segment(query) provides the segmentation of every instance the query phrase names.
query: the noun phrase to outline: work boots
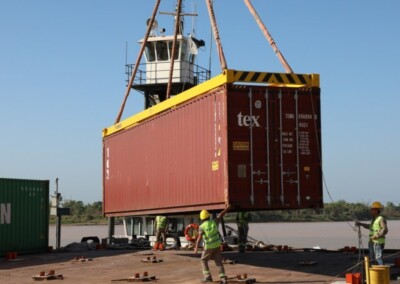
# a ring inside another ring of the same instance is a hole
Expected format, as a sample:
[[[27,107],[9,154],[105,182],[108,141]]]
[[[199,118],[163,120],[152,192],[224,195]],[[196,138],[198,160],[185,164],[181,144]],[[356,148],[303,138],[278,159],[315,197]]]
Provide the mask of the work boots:
[[[153,247],[154,252],[155,251],[158,250],[163,251],[165,249],[165,245],[162,243],[160,243],[156,242]]]
[[[213,282],[212,276],[210,275],[208,275],[208,276],[202,279],[201,281],[202,283],[209,282]]]

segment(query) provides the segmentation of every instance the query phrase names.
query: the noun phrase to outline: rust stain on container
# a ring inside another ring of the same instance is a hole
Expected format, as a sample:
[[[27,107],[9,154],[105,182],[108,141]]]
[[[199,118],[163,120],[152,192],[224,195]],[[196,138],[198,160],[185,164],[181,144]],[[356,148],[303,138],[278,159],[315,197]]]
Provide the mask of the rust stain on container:
[[[226,84],[213,90],[144,121],[130,128],[103,138],[103,178],[104,212],[106,216],[137,215],[145,214],[194,212],[202,209],[217,210],[229,203],[236,209],[262,210],[308,208],[322,207],[321,141],[320,102],[320,88],[290,88]]]

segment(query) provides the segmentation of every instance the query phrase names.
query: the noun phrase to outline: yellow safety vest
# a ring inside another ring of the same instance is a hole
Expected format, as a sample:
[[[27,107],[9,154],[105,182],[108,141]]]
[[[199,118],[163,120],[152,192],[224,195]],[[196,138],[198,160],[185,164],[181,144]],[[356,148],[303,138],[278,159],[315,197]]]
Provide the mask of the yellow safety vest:
[[[156,219],[156,228],[159,229],[164,229],[166,226],[167,221],[167,217],[163,216],[157,216]]]
[[[240,226],[244,226],[248,225],[250,217],[250,216],[249,212],[239,212],[237,216],[237,225]]]
[[[379,216],[372,221],[371,220],[370,228],[370,232],[369,234],[370,238],[379,232],[382,228],[380,224],[381,220],[383,220],[383,216]],[[383,236],[376,239],[370,240],[375,243],[384,244],[385,242],[385,236]]]
[[[211,249],[216,248],[220,246],[222,241],[219,234],[218,228],[218,224],[213,220],[208,220],[204,222],[200,226],[203,232],[203,237],[206,249]]]

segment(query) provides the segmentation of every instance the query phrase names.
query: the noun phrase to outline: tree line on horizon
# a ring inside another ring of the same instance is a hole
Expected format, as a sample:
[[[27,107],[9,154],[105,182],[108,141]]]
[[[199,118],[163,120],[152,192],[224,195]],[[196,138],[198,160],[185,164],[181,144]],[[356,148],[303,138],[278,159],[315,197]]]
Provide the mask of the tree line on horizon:
[[[336,221],[353,221],[357,220],[364,221],[371,219],[370,212],[370,205],[366,203],[349,203],[343,200],[325,204],[323,209],[307,209],[285,210],[263,211],[255,211],[251,212],[252,218],[252,222],[313,222]],[[103,202],[99,201],[92,203],[85,204],[81,201],[71,200],[65,200],[61,206],[65,208],[70,208],[70,215],[62,217],[62,224],[107,224],[107,218],[103,217],[102,208]],[[400,204],[396,205],[391,202],[387,202],[382,212],[383,216],[390,220],[400,220]],[[224,218],[226,222],[235,222],[235,213],[228,213]],[[55,216],[50,216],[50,224],[55,224]],[[120,222],[121,218],[116,218],[116,223]]]

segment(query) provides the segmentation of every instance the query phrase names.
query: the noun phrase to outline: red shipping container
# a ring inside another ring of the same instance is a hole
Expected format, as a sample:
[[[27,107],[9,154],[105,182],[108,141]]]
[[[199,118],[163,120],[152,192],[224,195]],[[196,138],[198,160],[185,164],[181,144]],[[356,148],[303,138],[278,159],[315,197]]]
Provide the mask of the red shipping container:
[[[230,204],[234,210],[260,210],[318,208],[323,206],[322,193],[320,95],[319,87],[303,88],[264,86],[253,84],[245,85],[224,84],[218,87],[124,129],[103,137],[103,186],[104,212],[106,216],[142,215],[146,214],[196,212],[203,209],[219,210]]]

